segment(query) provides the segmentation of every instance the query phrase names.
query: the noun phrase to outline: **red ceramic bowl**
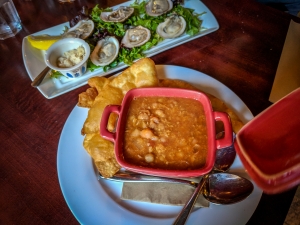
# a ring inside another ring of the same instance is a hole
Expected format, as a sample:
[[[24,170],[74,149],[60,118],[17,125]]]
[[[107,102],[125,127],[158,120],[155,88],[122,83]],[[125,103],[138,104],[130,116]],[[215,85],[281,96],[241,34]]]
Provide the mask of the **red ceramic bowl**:
[[[196,177],[210,172],[214,166],[216,149],[227,147],[232,145],[232,130],[229,115],[222,112],[213,112],[209,98],[204,93],[196,91],[173,88],[138,88],[128,91],[126,94],[121,105],[110,105],[106,107],[103,113],[100,125],[100,133],[102,137],[115,143],[115,153],[116,159],[120,166],[128,170],[140,173],[151,175],[169,177]],[[124,133],[128,110],[133,99],[137,97],[149,97],[149,96],[172,97],[190,98],[199,101],[202,105],[205,113],[206,119],[208,142],[208,152],[205,165],[201,168],[192,170],[170,170],[138,166],[125,161],[123,153],[123,147]],[[111,113],[115,113],[119,115],[115,133],[112,133],[107,130],[107,125],[108,119]],[[222,139],[216,140],[215,129],[215,121],[221,121],[224,123],[225,137]]]
[[[236,136],[234,145],[238,154],[248,173],[259,187],[265,192],[269,194],[276,194],[292,188],[300,183],[300,108],[300,88],[299,88],[271,106],[257,116],[241,129]]]

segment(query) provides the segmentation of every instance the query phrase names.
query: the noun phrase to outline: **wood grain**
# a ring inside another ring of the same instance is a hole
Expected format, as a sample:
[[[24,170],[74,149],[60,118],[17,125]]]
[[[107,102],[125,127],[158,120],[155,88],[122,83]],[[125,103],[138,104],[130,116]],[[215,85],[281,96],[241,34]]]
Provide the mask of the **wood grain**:
[[[58,180],[56,162],[57,147],[61,131],[66,120],[71,111],[77,103],[78,94],[85,90],[87,86],[82,87],[51,100],[45,99],[37,89],[31,87],[31,81],[26,71],[22,57],[22,41],[24,37],[30,34],[68,21],[73,18],[83,5],[91,7],[98,3],[100,7],[113,6],[123,1],[77,0],[73,3],[60,4],[57,0],[37,1],[14,0],[22,22],[23,28],[16,36],[0,42],[0,113],[1,117],[0,124],[1,155],[0,160],[0,224],[79,224],[66,204],[61,191]],[[287,14],[257,3],[252,0],[202,0],[216,17],[220,25],[220,29],[215,32],[174,48],[152,57],[156,64],[177,65],[191,68],[207,74],[223,83],[238,95],[255,115],[259,113],[271,104],[268,100],[290,20],[295,18]],[[264,194],[254,214],[247,224],[282,224],[284,220],[295,192],[295,188],[282,194],[270,196]]]

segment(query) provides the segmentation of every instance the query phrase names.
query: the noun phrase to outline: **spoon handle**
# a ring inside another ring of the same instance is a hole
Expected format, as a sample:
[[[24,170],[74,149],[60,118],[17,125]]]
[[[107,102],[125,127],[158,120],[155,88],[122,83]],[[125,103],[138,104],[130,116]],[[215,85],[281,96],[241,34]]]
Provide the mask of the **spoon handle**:
[[[33,81],[31,84],[32,87],[36,87],[40,85],[43,80],[48,73],[50,69],[49,67],[46,67]]]
[[[174,225],[184,225],[191,212],[196,201],[198,197],[201,193],[201,191],[203,188],[205,184],[207,176],[204,176],[201,181],[198,185],[196,189],[195,189],[193,194],[189,200],[185,205],[177,217],[173,224]]]
[[[103,178],[109,180],[121,182],[160,182],[173,183],[184,184],[189,185],[193,187],[197,187],[198,185],[198,183],[191,181],[182,179],[158,177],[154,176],[144,175],[136,173],[131,173],[119,172],[114,175],[114,176],[109,178],[105,178],[99,173],[98,179],[102,179]]]

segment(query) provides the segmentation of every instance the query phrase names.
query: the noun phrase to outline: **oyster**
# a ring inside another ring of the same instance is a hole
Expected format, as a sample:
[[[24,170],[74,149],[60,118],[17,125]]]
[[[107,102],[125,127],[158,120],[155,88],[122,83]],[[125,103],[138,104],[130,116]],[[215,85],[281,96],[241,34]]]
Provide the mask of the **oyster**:
[[[67,32],[62,35],[63,38],[76,38],[85,39],[91,35],[94,30],[94,22],[91,20],[80,20],[75,26],[68,29]]]
[[[176,15],[178,14],[174,14],[169,17],[166,18],[164,22],[163,22],[158,25],[156,30],[157,34],[163,38],[168,39],[177,37],[184,33],[186,27],[186,23],[185,19],[181,16]]]
[[[116,10],[111,12],[102,12],[100,16],[101,19],[106,22],[123,22],[133,14],[134,10],[134,8],[123,6],[119,7],[120,8]]]
[[[146,13],[151,16],[158,16],[163,14],[169,11],[173,8],[173,2],[170,0],[149,0],[145,7],[146,9]]]
[[[128,29],[125,34],[121,42],[122,45],[128,48],[131,48],[140,46],[147,42],[150,39],[151,35],[150,30],[142,26],[136,26],[138,27]]]
[[[106,38],[99,40],[94,50],[90,56],[91,61],[96,65],[99,66],[103,66],[107,65],[111,63],[115,60],[118,55],[120,44],[119,46],[119,42],[115,37],[111,36],[107,36]]]

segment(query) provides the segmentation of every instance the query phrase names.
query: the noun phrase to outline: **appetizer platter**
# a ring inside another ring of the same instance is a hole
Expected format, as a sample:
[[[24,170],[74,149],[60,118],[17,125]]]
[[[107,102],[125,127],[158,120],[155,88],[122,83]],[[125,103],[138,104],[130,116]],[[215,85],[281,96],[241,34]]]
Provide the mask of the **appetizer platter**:
[[[142,46],[144,50],[132,58],[127,59],[128,53],[121,53],[127,57],[116,53],[112,54],[113,56],[105,60],[104,64],[97,59],[91,50],[91,61],[93,66],[88,67],[88,71],[82,76],[72,79],[63,76],[56,78],[51,77],[49,73],[41,85],[37,87],[44,97],[50,99],[75,89],[86,84],[89,78],[95,76],[105,76],[116,72],[129,66],[134,61],[142,57],[149,57],[160,53],[164,51],[218,30],[219,25],[216,19],[209,9],[200,1],[189,0],[183,2],[182,9],[192,9],[193,14],[198,15],[200,21],[199,30],[193,32],[187,30],[189,22],[185,21],[181,21],[183,17],[172,14],[157,26],[156,32],[160,39],[149,39],[148,32],[143,26],[136,26],[134,31],[130,28],[127,30],[119,44],[114,37],[107,38],[110,43],[116,43],[127,48],[134,48]],[[45,50],[38,49],[32,46],[30,40],[33,36],[46,35],[57,36],[62,35],[67,26],[69,31],[64,33],[64,37],[69,37],[69,35],[76,32],[76,26],[86,26],[94,28],[92,24],[83,24],[79,23],[74,27],[70,28],[69,22],[29,35],[23,39],[22,48],[23,61],[29,76],[33,81],[46,66],[45,61]],[[121,9],[126,12],[130,5],[139,4],[135,1],[129,1],[113,7],[109,10],[104,10],[100,19],[104,21],[112,17],[111,14]],[[184,29],[177,32],[176,35],[171,35],[166,31],[165,24],[169,22],[174,20],[179,21]],[[146,38],[138,45],[133,45],[127,37],[130,32],[137,32],[147,33]],[[94,46],[96,50],[102,44],[98,42],[99,43]],[[96,5],[93,10],[99,10]],[[95,20],[95,16],[92,16],[92,20]],[[121,19],[116,23],[122,23]],[[94,30],[98,28],[96,26]]]

